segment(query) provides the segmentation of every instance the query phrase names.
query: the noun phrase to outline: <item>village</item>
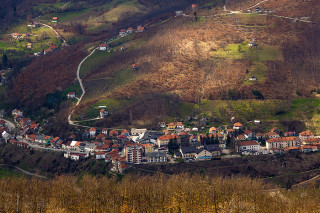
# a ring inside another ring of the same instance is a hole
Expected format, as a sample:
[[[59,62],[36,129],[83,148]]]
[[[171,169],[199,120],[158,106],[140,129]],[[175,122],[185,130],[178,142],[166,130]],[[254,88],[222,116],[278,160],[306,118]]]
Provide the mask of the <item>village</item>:
[[[316,152],[320,147],[320,137],[315,135],[309,131],[304,131],[299,133],[293,132],[286,132],[282,133],[277,127],[273,128],[268,132],[253,132],[235,118],[232,118],[229,125],[225,125],[218,127],[207,126],[206,118],[202,118],[202,124],[198,127],[187,127],[181,122],[160,123],[158,131],[131,128],[130,130],[122,129],[110,129],[106,128],[98,129],[93,127],[88,129],[83,129],[76,134],[72,134],[67,138],[62,138],[58,136],[52,136],[41,134],[43,129],[37,122],[23,116],[23,112],[16,109],[11,112],[15,123],[9,128],[8,121],[0,120],[0,128],[1,142],[13,144],[30,149],[59,151],[64,153],[64,157],[76,161],[91,157],[107,163],[112,163],[112,171],[122,173],[131,165],[137,164],[168,163],[200,161],[224,158],[234,158],[249,155],[279,155],[285,153],[296,153],[300,152],[305,153]],[[254,121],[258,126],[260,121],[256,120]]]

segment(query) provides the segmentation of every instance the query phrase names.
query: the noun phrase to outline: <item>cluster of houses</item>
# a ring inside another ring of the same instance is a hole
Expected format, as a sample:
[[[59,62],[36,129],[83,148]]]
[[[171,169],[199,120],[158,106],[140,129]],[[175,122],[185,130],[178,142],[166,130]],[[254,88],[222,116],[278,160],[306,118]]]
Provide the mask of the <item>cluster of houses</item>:
[[[273,128],[269,133],[255,133],[247,128],[239,122],[235,122],[229,129],[228,125],[217,127],[211,127],[206,131],[199,132],[198,128],[187,128],[182,122],[160,123],[161,131],[150,131],[146,129],[137,129],[133,128],[129,131],[125,129],[118,130],[105,128],[101,129],[91,128],[82,130],[76,134],[72,134],[67,138],[63,138],[39,134],[39,124],[32,120],[23,116],[21,111],[14,109],[12,114],[20,130],[19,135],[23,137],[22,141],[17,140],[9,134],[5,122],[0,120],[0,132],[5,141],[24,147],[49,147],[55,149],[60,149],[64,152],[64,156],[73,160],[78,160],[92,156],[96,159],[112,163],[112,171],[118,172],[122,172],[132,164],[153,163],[163,163],[174,160],[200,161],[209,160],[220,157],[231,152],[236,152],[246,155],[277,154],[284,152],[304,152],[304,153],[316,151],[320,148],[320,137],[315,136],[311,131],[305,131],[298,134],[294,132],[285,132],[283,135],[278,128]],[[104,108],[99,112],[103,114]],[[261,142],[265,141],[265,145]]]
[[[145,28],[142,26],[138,26],[136,30],[135,30],[131,27],[130,27],[127,29],[121,29],[119,32],[119,36],[122,37],[123,37],[134,32],[136,32],[141,33],[145,31]]]

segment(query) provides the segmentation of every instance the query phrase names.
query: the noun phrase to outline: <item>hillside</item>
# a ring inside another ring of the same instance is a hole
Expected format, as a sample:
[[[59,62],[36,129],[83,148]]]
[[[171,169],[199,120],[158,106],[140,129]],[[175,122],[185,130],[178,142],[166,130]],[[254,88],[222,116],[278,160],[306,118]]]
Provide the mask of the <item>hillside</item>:
[[[168,110],[180,117],[184,115],[179,108],[175,110],[166,103],[165,98],[160,98],[159,94],[166,94],[188,103],[197,104],[201,101],[213,100],[264,99],[274,100],[285,99],[293,100],[299,97],[313,97],[312,93],[318,89],[318,65],[319,49],[317,33],[319,29],[318,25],[302,22],[295,22],[271,15],[243,14],[212,16],[220,12],[216,8],[209,10],[205,8],[198,11],[198,22],[193,22],[191,17],[171,17],[159,23],[150,25],[144,33],[135,35],[123,40],[126,51],[110,54],[97,53],[84,64],[83,78],[87,92],[84,102],[78,109],[80,113],[86,113],[89,107],[93,108],[106,103],[110,106],[112,113],[126,114],[122,118],[128,118],[131,112],[136,125],[143,120],[156,118],[144,109],[142,111],[139,103],[147,97],[157,96],[157,102],[165,106],[160,113],[159,108],[152,108],[159,119],[168,119]],[[275,14],[284,15],[283,11],[289,10],[288,3],[279,4],[269,1],[261,5],[269,10],[275,9]],[[292,14],[299,10],[295,16],[306,14],[315,2],[306,2],[299,7],[295,4],[290,10]],[[138,63],[142,68],[136,72],[130,71],[132,63]],[[258,48],[249,48],[248,43],[254,38],[258,42]],[[111,115],[109,121],[100,122],[100,126],[112,124],[114,120]],[[317,16],[312,16],[308,19],[316,21]],[[253,76],[257,77],[256,81],[248,80]],[[123,102],[119,107],[116,100]],[[246,8],[244,2],[238,4]],[[87,68],[94,61],[94,66]],[[189,116],[193,110],[189,108]],[[122,44],[118,41],[119,49]],[[187,10],[187,15],[192,12]],[[313,8],[316,12],[319,8]]]
[[[198,114],[206,116],[213,116],[219,125],[232,116],[240,117],[243,122],[253,119],[258,115],[269,125],[276,123],[283,123],[297,120],[309,127],[319,121],[314,115],[317,110],[309,106],[306,117],[294,117],[300,114],[293,104],[296,100],[306,98],[317,98],[319,76],[317,75],[319,62],[319,29],[317,14],[319,8],[314,1],[281,1],[269,0],[258,5],[264,9],[273,13],[227,13],[228,10],[246,10],[261,1],[249,1],[235,0],[226,2],[227,11],[223,11],[224,1],[197,1],[197,20],[193,21],[193,14],[190,1],[177,1],[169,3],[165,1],[118,1],[77,3],[72,1],[63,9],[62,4],[55,1],[34,5],[33,11],[45,8],[45,12],[40,19],[49,20],[54,16],[59,16],[59,22],[55,24],[49,23],[73,46],[56,52],[55,56],[36,59],[14,79],[13,84],[8,86],[6,93],[14,96],[7,95],[5,106],[20,105],[29,111],[37,109],[41,106],[47,106],[48,98],[54,96],[58,104],[62,103],[63,112],[58,114],[59,121],[65,121],[72,102],[64,103],[66,92],[75,91],[80,96],[81,91],[75,79],[77,65],[85,55],[100,43],[114,37],[120,29],[142,25],[146,28],[145,32],[132,34],[109,44],[112,51],[108,52],[98,51],[85,61],[79,72],[87,92],[83,100],[76,109],[73,119],[96,117],[98,112],[97,107],[101,105],[107,105],[111,113],[110,118],[94,122],[87,122],[86,125],[103,126],[119,126],[126,127],[134,125],[156,127],[159,120],[183,119]],[[225,105],[229,106],[232,101],[241,100],[260,105],[257,99],[263,99],[272,104],[286,100],[287,107],[283,103],[275,110],[260,112],[240,112],[242,108],[222,109]],[[183,10],[186,15],[174,18],[174,10]],[[252,49],[247,45],[254,39],[258,45]],[[132,64],[139,64],[140,70],[132,71]],[[39,64],[48,64],[39,68]],[[146,100],[151,107],[145,105]],[[54,108],[59,112],[59,106]]]

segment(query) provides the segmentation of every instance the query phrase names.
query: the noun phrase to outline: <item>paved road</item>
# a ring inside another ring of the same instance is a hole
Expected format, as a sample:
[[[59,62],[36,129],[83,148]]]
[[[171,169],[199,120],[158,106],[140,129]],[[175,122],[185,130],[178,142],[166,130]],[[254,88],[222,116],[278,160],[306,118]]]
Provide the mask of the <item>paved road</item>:
[[[16,126],[14,123],[8,120],[1,118],[1,119],[5,121],[6,124],[9,129],[10,130],[14,129]]]
[[[30,147],[37,149],[40,149],[44,151],[48,151],[63,152],[70,152],[80,154],[89,154],[86,152],[82,152],[71,150],[60,149],[47,147],[43,147],[37,144],[30,143],[28,140],[22,138],[24,137],[21,136],[17,136],[16,139],[21,142],[27,143]]]
[[[79,82],[82,92],[82,94],[80,98],[78,100],[76,104],[76,106],[78,106],[82,100],[85,94],[85,89],[83,85],[82,79],[80,77],[80,72],[82,64],[99,48],[97,47],[93,49],[94,50],[80,62],[77,69],[77,78]],[[71,118],[75,110],[74,108],[69,115],[68,117],[68,121],[69,125],[79,126],[81,127],[85,127],[87,128],[89,126],[86,126],[75,124],[75,121],[72,121]],[[122,37],[120,37],[111,41],[107,42],[107,44],[109,44],[118,40],[124,37],[126,36],[124,36]],[[93,119],[91,120],[95,120],[97,119]]]

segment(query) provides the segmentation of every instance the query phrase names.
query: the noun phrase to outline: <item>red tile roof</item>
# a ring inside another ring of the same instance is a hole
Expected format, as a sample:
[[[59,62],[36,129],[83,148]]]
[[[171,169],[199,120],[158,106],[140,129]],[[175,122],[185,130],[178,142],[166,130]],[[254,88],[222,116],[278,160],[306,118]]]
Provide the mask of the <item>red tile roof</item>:
[[[244,126],[240,123],[238,122],[234,124],[234,127],[242,127]]]
[[[281,142],[293,141],[297,141],[300,139],[297,137],[280,137],[278,138],[274,138],[267,140],[268,143]]]
[[[313,136],[314,134],[310,131],[306,131],[299,133],[299,136]]]
[[[259,143],[255,141],[241,141],[243,142],[238,142],[238,146],[246,146],[259,145]]]

